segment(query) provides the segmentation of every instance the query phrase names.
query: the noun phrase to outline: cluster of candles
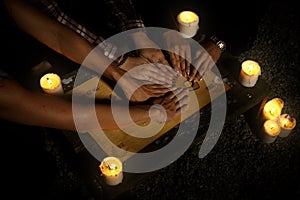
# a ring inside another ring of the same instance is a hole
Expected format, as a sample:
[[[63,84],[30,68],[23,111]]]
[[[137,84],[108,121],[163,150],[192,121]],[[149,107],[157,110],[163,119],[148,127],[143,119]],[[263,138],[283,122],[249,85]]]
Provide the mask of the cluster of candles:
[[[265,142],[267,143],[271,143],[275,141],[277,137],[277,136],[282,137],[287,137],[296,125],[296,119],[287,114],[286,113],[282,114],[282,110],[284,105],[284,101],[280,98],[274,98],[268,101],[267,101],[263,108],[262,113],[262,119],[264,120],[261,131],[259,133],[260,138]]]

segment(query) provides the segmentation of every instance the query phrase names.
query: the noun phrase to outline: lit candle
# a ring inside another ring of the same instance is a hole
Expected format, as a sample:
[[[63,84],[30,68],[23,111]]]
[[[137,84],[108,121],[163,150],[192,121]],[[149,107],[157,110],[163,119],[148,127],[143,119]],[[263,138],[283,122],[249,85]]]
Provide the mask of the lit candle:
[[[282,99],[278,98],[274,98],[270,100],[264,105],[263,112],[263,118],[266,120],[270,119],[274,120],[278,120],[281,114],[282,109],[284,105],[284,103]]]
[[[199,27],[198,24],[199,22],[199,18],[197,14],[191,11],[182,11],[177,15],[178,27],[179,31],[182,35],[182,36],[186,38],[190,38],[196,35],[197,32]]]
[[[261,74],[261,70],[260,65],[256,62],[251,60],[247,60],[242,63],[241,68],[239,79],[239,81],[243,86],[248,87],[253,87],[256,83],[258,79],[258,78]]]
[[[48,73],[41,77],[40,81],[40,85],[44,92],[50,94],[58,95],[62,95],[64,93],[61,81],[61,79],[57,74],[53,73]]]
[[[278,122],[273,120],[266,120],[263,125],[262,131],[260,133],[260,138],[266,143],[270,143],[274,142],[277,137],[279,134],[281,130],[281,128]]]
[[[120,184],[121,183],[123,179],[122,164],[122,163],[118,158],[114,157],[107,157],[103,159],[99,167],[100,167],[100,169],[105,178],[106,183],[111,186]]]
[[[296,119],[291,117],[290,115],[286,114],[282,114],[279,119],[279,123],[281,128],[281,131],[279,135],[281,137],[287,137],[295,126],[296,126]]]

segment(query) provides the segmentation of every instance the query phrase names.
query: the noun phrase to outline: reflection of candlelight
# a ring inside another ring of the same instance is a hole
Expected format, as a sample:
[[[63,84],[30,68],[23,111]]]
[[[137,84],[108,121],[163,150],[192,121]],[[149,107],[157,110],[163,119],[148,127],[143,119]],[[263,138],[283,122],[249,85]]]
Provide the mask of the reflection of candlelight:
[[[296,119],[291,117],[290,115],[286,114],[282,114],[279,119],[279,123],[281,127],[281,131],[279,135],[281,137],[287,137],[292,130],[296,125]]]
[[[267,119],[278,120],[281,113],[282,109],[284,105],[284,103],[282,99],[278,98],[274,98],[272,99],[266,103],[263,109],[263,115],[264,119]]]
[[[262,140],[267,143],[271,143],[271,142],[275,141],[275,140],[279,134],[281,130],[280,126],[277,121],[271,120],[266,120],[263,125],[262,131],[261,131],[260,135]]]
[[[56,74],[52,73],[48,73],[41,77],[40,81],[40,85],[44,92],[49,94],[53,94],[60,95],[64,93],[62,86],[60,77]]]
[[[239,79],[239,81],[243,86],[248,87],[253,87],[256,83],[258,79],[258,78],[261,74],[261,69],[258,63],[254,61],[250,60],[247,60],[242,63]]]
[[[107,184],[110,185],[117,185],[121,183],[123,178],[122,165],[122,163],[118,158],[114,157],[107,157],[105,158],[104,158],[99,167],[100,167],[100,169],[105,178]]]
[[[199,27],[198,25],[199,21],[199,18],[197,14],[191,11],[181,11],[177,16],[178,25],[179,31],[184,37],[189,38],[190,38],[196,35],[197,32]]]

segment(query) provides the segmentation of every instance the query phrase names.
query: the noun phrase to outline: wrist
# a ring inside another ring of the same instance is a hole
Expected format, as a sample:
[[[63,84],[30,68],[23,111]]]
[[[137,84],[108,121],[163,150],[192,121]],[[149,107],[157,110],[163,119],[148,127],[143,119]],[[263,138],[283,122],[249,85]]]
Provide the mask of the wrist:
[[[121,78],[124,73],[124,70],[123,70],[115,65],[110,65],[107,69],[105,75],[107,77],[112,80],[116,82]]]
[[[212,35],[210,38],[211,41],[220,49],[222,53],[226,50],[226,43],[222,40],[219,39],[216,35]]]

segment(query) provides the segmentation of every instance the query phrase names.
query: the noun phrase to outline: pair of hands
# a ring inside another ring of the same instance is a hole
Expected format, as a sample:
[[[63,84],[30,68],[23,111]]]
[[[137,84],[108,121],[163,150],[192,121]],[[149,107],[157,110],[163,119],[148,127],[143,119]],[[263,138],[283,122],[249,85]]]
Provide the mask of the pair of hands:
[[[153,108],[151,113],[155,116],[161,116],[156,121],[162,121],[174,119],[181,111],[188,109],[188,93],[186,90],[175,88],[172,81],[178,76],[182,76],[190,81],[199,81],[205,73],[213,67],[214,63],[207,52],[203,49],[200,49],[192,53],[188,40],[182,37],[178,32],[171,31],[164,34],[168,51],[169,63],[162,51],[153,41],[148,38],[139,38],[146,46],[150,45],[158,48],[145,48],[139,49],[139,57],[129,57],[124,64],[120,67],[124,76],[117,82],[122,89],[128,99],[133,102],[143,102],[149,99],[154,99],[153,103],[160,105]],[[191,66],[190,61],[193,61],[194,67]]]
[[[139,50],[139,55],[144,58],[151,63],[160,63],[172,67],[177,73],[185,78],[190,81],[199,81],[204,76],[207,71],[211,70],[215,63],[210,57],[210,55],[204,48],[198,49],[193,49],[193,53],[188,39],[182,37],[180,33],[173,30],[171,30],[164,33],[165,47],[168,51],[166,51],[170,60],[168,62],[166,58],[159,46],[149,39],[149,38],[142,40],[143,42],[156,47],[157,48],[146,48]],[[160,78],[159,76],[155,78]],[[191,64],[192,61],[193,67]]]

